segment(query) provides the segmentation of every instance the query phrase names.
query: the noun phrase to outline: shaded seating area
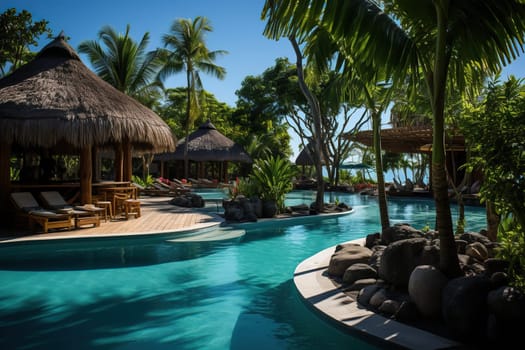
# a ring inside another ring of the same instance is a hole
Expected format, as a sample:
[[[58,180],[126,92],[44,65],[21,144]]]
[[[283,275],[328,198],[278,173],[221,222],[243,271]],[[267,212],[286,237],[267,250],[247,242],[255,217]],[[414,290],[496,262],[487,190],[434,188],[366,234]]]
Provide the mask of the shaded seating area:
[[[75,206],[70,205],[62,196],[58,191],[44,191],[39,193],[45,207],[61,213],[67,213],[73,215],[76,227],[78,228],[85,225],[93,225],[97,228],[100,224],[100,216],[104,210],[103,208],[99,208],[93,205]]]
[[[199,185],[203,184],[202,179],[207,179],[215,185],[212,180],[225,183],[229,183],[228,174],[228,166],[229,162],[242,163],[252,163],[252,159],[240,144],[235,142],[218,131],[211,121],[208,120],[186,138],[180,140],[177,144],[174,152],[164,153],[157,154],[154,158],[154,162],[160,162],[160,177],[172,179],[174,178],[185,179],[193,178],[198,180],[195,182]],[[188,161],[188,174],[185,174],[185,161]],[[187,147],[187,153],[184,151]]]
[[[14,192],[10,194],[10,198],[17,210],[16,216],[22,220],[24,224],[28,224],[31,230],[34,230],[34,225],[36,224],[40,225],[44,233],[48,233],[49,229],[65,229],[69,230],[73,228],[74,224],[72,220],[74,216],[70,213],[59,213],[53,210],[43,208],[36,199],[30,192]]]
[[[78,202],[82,205],[93,204],[94,185],[101,182],[102,169],[109,175],[104,179],[119,182],[131,182],[133,155],[167,152],[175,150],[175,139],[169,126],[153,111],[111,86],[83,64],[77,53],[65,40],[65,35],[61,34],[42,49],[35,58],[0,80],[0,173],[0,208],[4,211],[15,211],[9,205],[9,193],[29,191],[35,194],[43,189],[38,187],[73,182],[77,183]],[[111,165],[102,168],[101,153],[107,150],[112,153]],[[72,161],[65,164],[64,157]]]

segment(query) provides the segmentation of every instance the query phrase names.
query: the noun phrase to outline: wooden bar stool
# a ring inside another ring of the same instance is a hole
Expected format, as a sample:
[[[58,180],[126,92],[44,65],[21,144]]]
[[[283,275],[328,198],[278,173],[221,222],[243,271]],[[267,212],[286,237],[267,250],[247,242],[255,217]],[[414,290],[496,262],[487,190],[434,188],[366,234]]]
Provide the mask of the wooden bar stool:
[[[135,215],[136,219],[137,218],[141,216],[141,212],[140,201],[136,199],[128,199],[124,201],[126,219],[128,219],[130,215]]]
[[[104,208],[104,222],[107,222],[108,214],[110,219],[114,218],[113,217],[113,211],[112,206],[113,208],[112,202],[108,200],[106,200],[105,196],[93,196],[93,204],[101,208]]]
[[[125,218],[128,219],[132,215],[138,218],[141,214],[140,201],[136,199],[130,198],[132,193],[115,193],[113,199],[114,200],[115,216],[120,214],[124,214]]]

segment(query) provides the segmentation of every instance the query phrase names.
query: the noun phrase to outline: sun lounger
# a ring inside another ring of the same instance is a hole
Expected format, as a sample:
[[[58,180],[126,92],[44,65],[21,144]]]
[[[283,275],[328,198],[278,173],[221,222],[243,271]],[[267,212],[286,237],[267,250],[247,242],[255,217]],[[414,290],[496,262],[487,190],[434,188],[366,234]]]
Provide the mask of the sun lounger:
[[[12,202],[18,211],[17,216],[27,219],[30,227],[32,230],[35,223],[39,224],[42,228],[44,233],[48,233],[48,229],[70,229],[73,227],[72,218],[72,214],[66,213],[58,213],[55,211],[42,208],[33,195],[29,192],[14,192],[10,194],[10,196]]]
[[[100,215],[104,209],[93,206],[78,206],[74,207],[67,202],[58,191],[45,191],[39,193],[46,207],[54,210],[60,213],[67,213],[73,215],[75,222],[75,227],[80,227],[86,225],[93,225],[96,227],[100,226]]]

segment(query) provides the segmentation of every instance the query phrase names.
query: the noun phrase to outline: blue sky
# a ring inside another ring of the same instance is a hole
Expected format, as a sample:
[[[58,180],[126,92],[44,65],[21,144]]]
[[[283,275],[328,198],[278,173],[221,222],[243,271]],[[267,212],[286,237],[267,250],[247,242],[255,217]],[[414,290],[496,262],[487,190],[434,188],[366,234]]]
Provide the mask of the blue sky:
[[[3,13],[7,8],[25,9],[32,13],[34,20],[46,19],[55,34],[63,30],[70,39],[69,43],[77,50],[79,43],[85,40],[96,40],[98,31],[105,25],[110,25],[117,31],[123,33],[129,23],[131,30],[131,35],[136,41],[140,40],[145,32],[150,32],[150,50],[162,46],[161,37],[168,32],[173,21],[179,18],[194,18],[198,16],[208,17],[214,30],[207,35],[207,44],[210,50],[227,50],[228,54],[220,57],[216,63],[226,68],[227,72],[226,78],[222,81],[210,76],[201,75],[205,89],[215,95],[218,100],[234,106],[237,99],[235,94],[244,78],[249,75],[258,75],[275,63],[275,59],[279,57],[293,58],[293,51],[289,43],[285,40],[276,41],[268,39],[262,35],[265,23],[259,18],[265,0],[223,0],[219,1],[201,0],[192,1],[186,0],[153,0],[147,1],[127,0],[97,0],[83,1],[61,0],[1,0],[0,8]],[[183,73],[166,82],[167,87],[184,86]],[[87,58],[82,54],[83,63],[89,65]]]
[[[105,25],[109,25],[119,32],[124,32],[127,24],[131,25],[131,35],[136,41],[140,40],[145,32],[150,32],[150,50],[162,46],[161,39],[162,35],[168,32],[173,21],[179,18],[194,18],[198,16],[208,17],[214,30],[207,37],[208,48],[212,50],[227,50],[228,54],[219,58],[216,63],[226,68],[227,74],[225,80],[219,80],[210,76],[202,75],[204,88],[215,95],[218,100],[235,107],[236,99],[235,91],[239,89],[242,81],[247,75],[259,75],[274,64],[277,57],[288,57],[292,63],[296,60],[291,46],[287,40],[273,41],[263,36],[264,22],[259,18],[265,0],[152,0],[148,1],[128,0],[97,0],[83,1],[61,0],[1,0],[0,11],[15,7],[18,11],[25,9],[32,13],[34,20],[47,19],[54,35],[63,30],[70,39],[69,43],[76,49],[82,40],[96,40],[98,31]],[[525,55],[523,55],[503,70],[503,76],[513,74],[519,77],[525,77]],[[182,74],[166,81],[166,87],[186,86]],[[297,155],[297,138],[293,135],[292,146],[294,150],[293,161]],[[85,64],[90,65],[85,56],[81,56]],[[44,39],[38,49],[48,42]],[[384,116],[383,121],[388,120],[388,116]]]

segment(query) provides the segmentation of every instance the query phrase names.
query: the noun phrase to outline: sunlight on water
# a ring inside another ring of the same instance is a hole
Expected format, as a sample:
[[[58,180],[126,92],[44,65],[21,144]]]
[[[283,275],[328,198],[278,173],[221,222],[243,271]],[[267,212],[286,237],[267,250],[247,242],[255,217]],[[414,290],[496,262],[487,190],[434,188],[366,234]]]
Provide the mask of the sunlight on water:
[[[375,198],[349,194],[337,194],[338,200],[353,206],[354,213],[341,217],[284,225],[249,226],[244,237],[223,242],[145,243],[131,240],[112,241],[110,247],[106,240],[94,240],[86,250],[85,245],[47,244],[15,251],[5,247],[0,248],[0,325],[5,336],[0,339],[0,349],[252,349],[379,349],[359,338],[343,332],[316,315],[298,297],[292,279],[295,268],[301,261],[325,248],[379,231],[377,203]],[[417,229],[434,223],[433,202],[426,200],[395,199],[388,204],[392,222],[409,222]],[[484,227],[484,208],[467,207],[467,229],[476,230]],[[312,191],[293,192],[288,198],[287,204],[311,203],[314,199]]]

